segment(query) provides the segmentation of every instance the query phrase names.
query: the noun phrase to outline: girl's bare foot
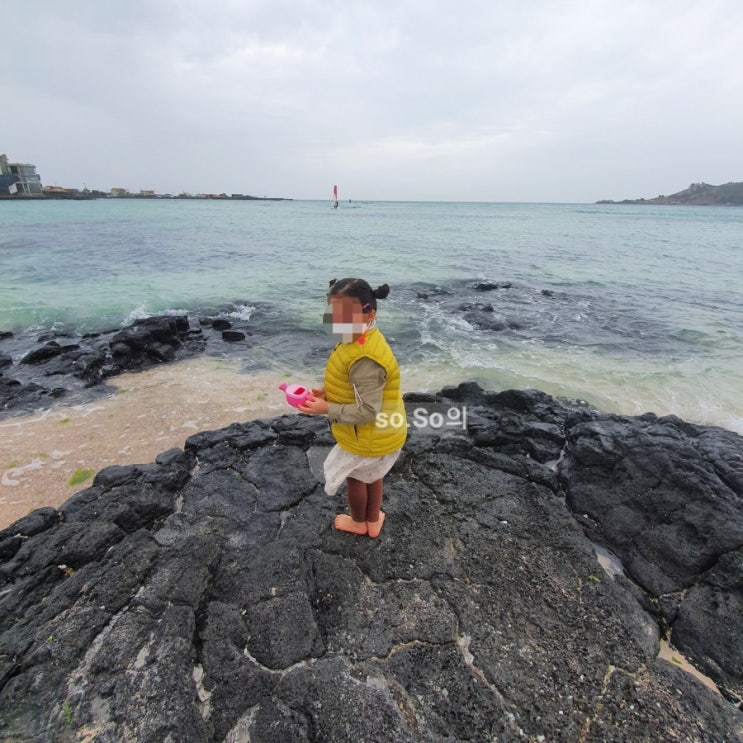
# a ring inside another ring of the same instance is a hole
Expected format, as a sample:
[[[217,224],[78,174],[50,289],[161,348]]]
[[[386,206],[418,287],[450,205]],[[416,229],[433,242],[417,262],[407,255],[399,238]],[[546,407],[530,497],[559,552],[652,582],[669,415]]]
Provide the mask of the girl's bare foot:
[[[384,522],[385,516],[384,512],[380,511],[379,518],[376,522],[366,522],[367,532],[368,536],[372,538],[378,537]]]
[[[367,522],[356,522],[348,515],[339,515],[335,517],[334,524],[336,529],[356,534],[367,534]]]

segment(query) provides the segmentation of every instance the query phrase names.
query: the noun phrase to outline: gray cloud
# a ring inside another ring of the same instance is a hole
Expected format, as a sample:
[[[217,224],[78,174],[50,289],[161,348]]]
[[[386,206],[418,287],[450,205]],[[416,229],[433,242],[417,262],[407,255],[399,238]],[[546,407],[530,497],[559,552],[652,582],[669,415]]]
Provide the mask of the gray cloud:
[[[325,199],[333,182],[339,183],[343,195],[359,199],[419,199],[587,201],[671,193],[697,180],[717,183],[741,179],[740,135],[743,101],[738,48],[743,29],[743,7],[736,0],[592,2],[547,0],[447,2],[329,0],[325,3],[227,0],[214,5],[192,0],[109,3],[39,0],[5,5],[0,14],[5,33],[5,54],[15,62],[0,70],[0,91],[6,112],[0,149],[14,159],[35,162],[46,184],[108,188],[236,192]]]

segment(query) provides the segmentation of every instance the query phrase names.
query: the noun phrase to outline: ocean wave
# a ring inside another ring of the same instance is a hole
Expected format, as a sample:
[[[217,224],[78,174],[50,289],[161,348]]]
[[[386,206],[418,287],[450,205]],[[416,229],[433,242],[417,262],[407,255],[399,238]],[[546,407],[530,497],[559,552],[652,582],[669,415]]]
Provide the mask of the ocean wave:
[[[156,316],[188,316],[191,312],[186,308],[169,308],[156,311],[148,310],[146,304],[141,304],[129,311],[120,323],[121,327],[127,327],[137,321]]]
[[[235,320],[249,322],[252,316],[255,312],[257,308],[255,305],[250,305],[247,304],[243,305],[239,305],[232,311],[226,313],[225,317]]]

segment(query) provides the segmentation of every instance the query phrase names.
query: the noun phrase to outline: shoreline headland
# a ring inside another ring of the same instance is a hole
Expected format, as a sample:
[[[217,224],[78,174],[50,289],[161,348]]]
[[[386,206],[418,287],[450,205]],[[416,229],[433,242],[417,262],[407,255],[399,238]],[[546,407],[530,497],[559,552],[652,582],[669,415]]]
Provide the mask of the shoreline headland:
[[[384,529],[377,540],[335,531],[331,525],[344,500],[323,494],[321,463],[332,442],[324,419],[292,414],[190,434],[184,445],[159,453],[152,463],[108,466],[58,508],[40,508],[0,532],[0,670],[0,733],[49,739],[64,734],[147,738],[167,728],[174,738],[204,741],[231,737],[301,739],[310,727],[327,739],[392,740],[452,739],[617,739],[736,740],[743,723],[739,641],[743,631],[743,502],[743,437],[716,427],[694,426],[672,416],[616,416],[536,391],[489,392],[470,382],[434,393],[405,395],[413,404],[467,406],[467,428],[440,434],[414,430],[386,484]],[[672,655],[675,648],[717,685],[718,693],[683,670]],[[614,555],[612,570],[602,568],[594,544]],[[671,661],[660,655],[664,637],[671,643]]]
[[[704,183],[692,183],[688,188],[668,196],[662,195],[653,198],[625,199],[620,201],[608,200],[598,200],[596,204],[647,205],[686,205],[709,206],[743,206],[743,182],[731,182],[726,184],[715,186]]]

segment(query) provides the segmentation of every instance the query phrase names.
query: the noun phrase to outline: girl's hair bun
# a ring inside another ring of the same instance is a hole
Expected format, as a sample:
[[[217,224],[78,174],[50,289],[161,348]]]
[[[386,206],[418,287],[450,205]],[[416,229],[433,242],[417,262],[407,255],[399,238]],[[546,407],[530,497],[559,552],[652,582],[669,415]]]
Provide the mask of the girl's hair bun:
[[[390,289],[389,285],[385,283],[377,288],[377,289],[372,291],[373,296],[377,299],[385,299],[389,295]]]

